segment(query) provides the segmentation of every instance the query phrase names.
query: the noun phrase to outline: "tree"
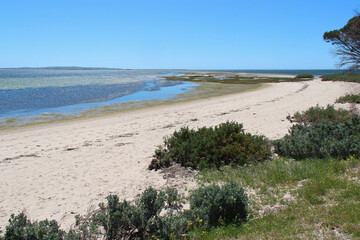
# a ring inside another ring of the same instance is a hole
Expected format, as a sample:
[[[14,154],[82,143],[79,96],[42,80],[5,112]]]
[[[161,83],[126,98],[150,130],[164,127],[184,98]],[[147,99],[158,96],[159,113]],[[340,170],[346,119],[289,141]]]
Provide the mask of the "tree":
[[[360,68],[360,14],[358,11],[355,16],[348,21],[346,25],[342,28],[338,30],[329,31],[324,33],[323,38],[327,43],[331,43],[332,45],[336,46],[335,54],[339,57],[339,65],[340,67],[344,66],[348,66],[348,70],[351,72],[356,70]]]

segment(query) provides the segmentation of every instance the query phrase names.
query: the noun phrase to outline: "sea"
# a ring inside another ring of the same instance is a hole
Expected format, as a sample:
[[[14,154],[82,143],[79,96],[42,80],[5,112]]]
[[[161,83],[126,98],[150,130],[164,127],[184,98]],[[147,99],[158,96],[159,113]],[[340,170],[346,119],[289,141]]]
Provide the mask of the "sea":
[[[201,69],[197,70],[171,69],[149,70],[101,69],[79,68],[19,68],[17,69],[0,69],[0,127],[10,125],[20,125],[44,120],[45,119],[53,119],[57,116],[62,119],[66,116],[78,115],[91,109],[125,103],[141,102],[153,100],[164,100],[173,98],[182,93],[192,90],[197,84],[188,82],[170,81],[164,79],[165,76],[179,76],[186,72],[205,72],[209,71],[222,72],[232,72],[295,75],[302,73],[308,73],[318,76],[333,73],[340,73],[344,70],[333,69],[323,70],[248,70],[244,69],[222,70]]]

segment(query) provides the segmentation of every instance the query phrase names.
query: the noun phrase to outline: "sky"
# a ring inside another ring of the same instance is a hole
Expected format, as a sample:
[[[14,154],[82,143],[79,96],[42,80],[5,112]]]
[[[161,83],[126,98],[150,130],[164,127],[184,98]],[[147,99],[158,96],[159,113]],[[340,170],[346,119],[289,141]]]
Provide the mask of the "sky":
[[[360,0],[193,0],[13,0],[0,0],[0,68],[13,67],[77,66],[90,67],[109,67],[139,69],[329,69],[336,68],[336,58],[331,53],[333,47],[322,39],[323,33],[343,27],[360,7]]]

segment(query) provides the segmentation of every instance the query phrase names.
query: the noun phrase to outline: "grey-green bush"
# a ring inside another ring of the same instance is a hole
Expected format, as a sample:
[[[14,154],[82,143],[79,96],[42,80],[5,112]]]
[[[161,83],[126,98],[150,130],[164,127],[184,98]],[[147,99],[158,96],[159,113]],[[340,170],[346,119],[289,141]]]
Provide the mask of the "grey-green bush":
[[[190,211],[192,211],[192,216],[201,219],[210,226],[215,226],[219,224],[220,219],[226,223],[246,221],[247,215],[246,206],[247,208],[248,200],[247,195],[245,194],[243,189],[238,186],[234,183],[228,183],[222,187],[216,186],[218,185],[213,185],[195,190],[192,194],[190,198]]]
[[[194,130],[187,127],[182,127],[179,131],[175,131],[172,135],[164,140],[164,146],[158,147],[155,151],[154,158],[148,169],[157,169],[170,166],[173,161],[186,167],[190,167],[195,169],[212,168],[218,168],[224,165],[242,165],[249,163],[262,161],[268,159],[271,155],[270,144],[267,138],[263,136],[252,135],[244,132],[243,125],[235,122],[226,122],[214,127],[204,127]]]
[[[352,118],[352,114],[351,114],[347,111],[343,109],[335,109],[333,105],[327,105],[326,107],[322,107],[318,105],[314,106],[316,107],[311,107],[306,110],[307,111],[300,112],[296,112],[293,117],[296,122],[301,123],[308,124],[324,122],[344,122]]]
[[[273,144],[275,148],[275,152],[282,156],[290,157],[299,160],[309,158],[325,158],[332,157],[341,159],[345,159],[351,156],[360,156],[360,118],[354,115],[351,119],[344,122],[330,122],[314,123],[310,125],[297,124],[292,127],[289,132],[283,139],[274,141]]]
[[[242,188],[233,183],[219,187],[214,185],[196,190],[190,195],[190,210],[182,210],[181,201],[181,197],[176,190],[157,191],[152,188],[148,188],[139,196],[133,204],[126,201],[119,201],[119,197],[115,195],[110,195],[106,198],[108,203],[99,203],[100,209],[96,211],[89,216],[76,216],[76,226],[68,232],[61,230],[58,224],[55,220],[50,221],[46,220],[44,221],[31,223],[27,218],[25,214],[21,213],[17,216],[12,215],[6,228],[5,239],[10,240],[29,239],[33,240],[52,239],[78,240],[85,239],[106,239],[110,240],[117,239],[182,239],[183,235],[197,228],[207,229],[212,226],[218,225],[222,220],[226,223],[240,222],[246,220],[246,215],[247,197]]]
[[[61,230],[59,224],[54,220],[46,220],[38,222],[31,222],[23,212],[16,215],[12,214],[9,220],[9,224],[6,228],[6,231],[4,237],[5,240],[20,240],[24,239],[35,240],[52,239],[57,240],[64,239],[67,235],[65,231]]]

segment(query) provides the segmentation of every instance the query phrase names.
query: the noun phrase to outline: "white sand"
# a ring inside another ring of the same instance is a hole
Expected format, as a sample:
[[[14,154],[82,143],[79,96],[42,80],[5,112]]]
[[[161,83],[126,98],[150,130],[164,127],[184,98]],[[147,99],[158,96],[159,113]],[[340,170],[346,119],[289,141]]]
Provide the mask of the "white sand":
[[[252,133],[263,134],[272,139],[280,138],[286,134],[291,125],[285,116],[318,104],[323,106],[334,103],[336,98],[347,93],[360,92],[360,84],[339,82],[322,82],[316,80],[308,82],[272,84],[267,88],[256,91],[164,106],[88,119],[43,125],[0,132],[0,225],[3,230],[11,213],[17,213],[23,210],[33,219],[42,220],[46,218],[59,220],[65,230],[73,223],[75,214],[85,214],[90,208],[94,208],[110,193],[117,193],[121,198],[132,199],[150,185],[158,189],[166,188],[166,181],[159,172],[146,170],[156,146],[161,144],[164,136],[171,134],[174,130],[187,125],[192,128],[217,125],[228,120],[242,122],[246,130]],[[175,184],[182,188],[194,186],[194,182],[179,178]]]

